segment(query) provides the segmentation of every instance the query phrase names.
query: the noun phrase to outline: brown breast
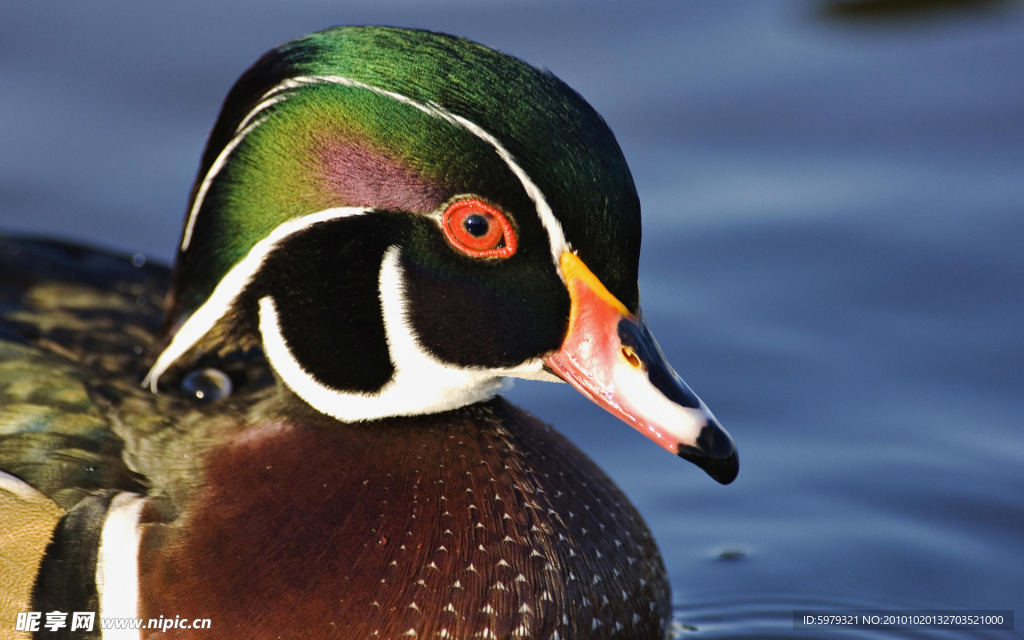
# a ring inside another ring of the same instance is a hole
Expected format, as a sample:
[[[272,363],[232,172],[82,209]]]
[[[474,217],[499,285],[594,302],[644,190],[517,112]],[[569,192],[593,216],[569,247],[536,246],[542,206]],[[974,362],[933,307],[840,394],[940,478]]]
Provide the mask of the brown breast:
[[[665,638],[670,614],[670,596],[664,566],[645,523],[623,494],[583,453],[550,428],[501,399],[442,414],[343,426],[313,412],[288,409],[210,453],[205,489],[178,523],[152,527],[142,545],[142,614],[212,619],[202,638],[392,638]]]

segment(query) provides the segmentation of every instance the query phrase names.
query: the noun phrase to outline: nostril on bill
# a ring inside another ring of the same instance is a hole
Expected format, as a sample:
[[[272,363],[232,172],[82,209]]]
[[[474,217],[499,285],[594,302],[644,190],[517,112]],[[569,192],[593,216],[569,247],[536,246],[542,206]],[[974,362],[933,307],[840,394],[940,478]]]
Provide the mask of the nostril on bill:
[[[621,355],[629,365],[635,369],[646,371],[646,366],[631,346],[621,346]]]

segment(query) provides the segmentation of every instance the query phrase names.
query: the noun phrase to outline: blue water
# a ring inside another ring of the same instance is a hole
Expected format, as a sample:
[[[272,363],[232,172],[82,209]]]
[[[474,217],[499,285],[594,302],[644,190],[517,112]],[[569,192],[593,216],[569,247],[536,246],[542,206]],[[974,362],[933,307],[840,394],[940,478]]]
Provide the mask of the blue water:
[[[794,609],[1013,609],[1024,613],[1024,318],[1024,8],[1017,2],[912,2],[920,11],[870,11],[870,4],[807,1],[576,3],[385,2],[362,8],[312,1],[209,6],[208,0],[171,3],[4,3],[0,20],[0,227],[170,258],[205,135],[230,84],[263,50],[302,33],[340,23],[382,23],[438,29],[470,37],[552,70],[586,96],[610,122],[629,160],[644,204],[645,234],[641,282],[646,316],[670,359],[740,444],[742,468],[736,484],[723,488],[613,420],[564,385],[516,384],[513,399],[559,427],[601,464],[633,499],[656,535],[669,568],[682,638],[1003,638],[1020,631],[793,630]]]

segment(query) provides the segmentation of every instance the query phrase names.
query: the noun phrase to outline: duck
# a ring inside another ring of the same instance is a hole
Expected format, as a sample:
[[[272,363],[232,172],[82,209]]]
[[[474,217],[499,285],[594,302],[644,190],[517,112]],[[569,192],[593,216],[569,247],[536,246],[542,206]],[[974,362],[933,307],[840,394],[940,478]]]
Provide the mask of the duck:
[[[3,637],[409,639],[531,638],[548,640],[668,638],[671,622],[671,593],[664,562],[642,516],[607,475],[564,436],[499,395],[510,378],[564,382],[661,447],[728,485],[739,471],[735,442],[670,365],[651,332],[639,304],[640,203],[627,162],[607,123],[581,96],[551,73],[466,39],[423,30],[346,25],[303,36],[265,53],[232,87],[208,139],[189,201],[173,269],[133,256],[49,240],[5,237],[0,243],[0,588]],[[111,626],[129,618],[143,621],[139,630]]]

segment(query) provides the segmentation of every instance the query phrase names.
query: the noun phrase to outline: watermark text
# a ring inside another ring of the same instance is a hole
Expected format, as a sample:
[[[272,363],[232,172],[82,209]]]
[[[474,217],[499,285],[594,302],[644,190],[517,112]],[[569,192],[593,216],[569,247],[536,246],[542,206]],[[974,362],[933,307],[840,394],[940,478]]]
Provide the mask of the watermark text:
[[[165,632],[173,629],[196,630],[211,629],[211,622],[210,618],[189,618],[180,616],[166,617],[162,615],[157,618],[136,618],[114,617],[101,618],[96,612],[65,612],[56,610],[48,612],[29,611],[17,613],[16,631],[35,632],[56,632],[62,630],[90,632],[98,628],[105,630],[154,630]]]

